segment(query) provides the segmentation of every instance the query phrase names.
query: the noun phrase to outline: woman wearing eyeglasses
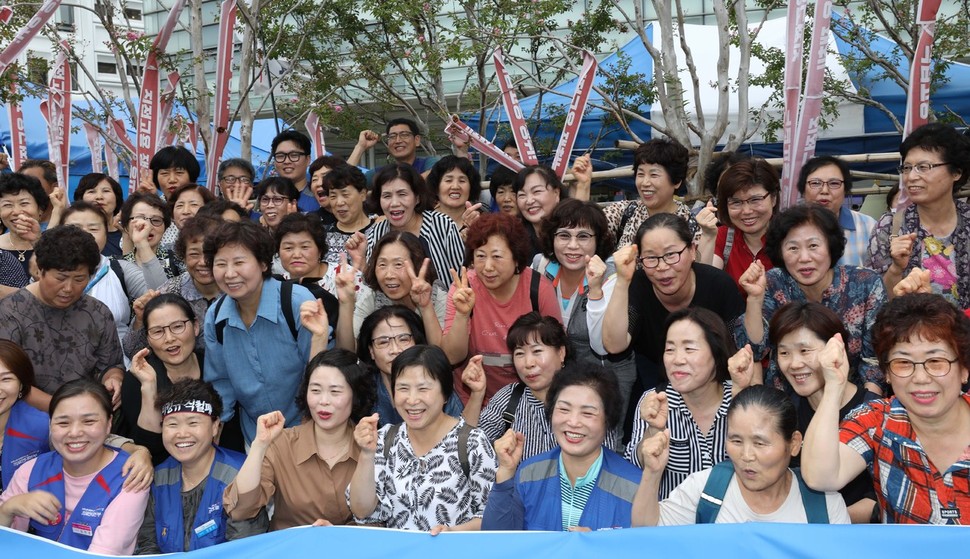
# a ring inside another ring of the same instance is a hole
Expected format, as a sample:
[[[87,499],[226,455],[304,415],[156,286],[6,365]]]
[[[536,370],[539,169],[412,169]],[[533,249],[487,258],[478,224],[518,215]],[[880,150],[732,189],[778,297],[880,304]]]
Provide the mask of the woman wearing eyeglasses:
[[[647,218],[637,230],[636,243],[619,249],[613,256],[618,273],[603,284],[603,298],[589,301],[587,318],[591,340],[601,336],[605,351],[617,355],[632,346],[636,354],[640,390],[634,390],[631,401],[639,397],[642,391],[655,387],[663,378],[664,323],[671,313],[689,307],[703,307],[715,312],[726,324],[731,325],[744,309],[744,303],[730,276],[714,267],[696,262],[697,247],[687,222],[676,214],[660,213]]]
[[[776,268],[766,272],[760,262],[754,262],[740,278],[739,283],[748,294],[742,328],[736,329],[735,335],[738,347],[750,343],[756,359],[760,360],[767,356],[769,346],[778,341],[769,339],[768,324],[779,307],[793,301],[814,301],[822,304],[843,318],[849,337],[847,341],[852,368],[858,371],[865,389],[878,394],[884,394],[885,379],[881,371],[870,360],[874,357],[871,332],[877,311],[887,300],[886,291],[878,274],[867,268],[834,265],[842,256],[845,239],[835,214],[816,204],[809,203],[788,208],[772,219],[766,237],[767,253]],[[765,383],[779,388],[783,387],[776,362],[772,363],[765,374]]]
[[[378,427],[390,424],[399,424],[404,421],[394,406],[391,387],[391,368],[394,358],[406,349],[416,345],[423,345],[427,343],[425,332],[421,320],[415,312],[402,305],[395,304],[379,308],[366,317],[363,321],[357,341],[357,353],[360,361],[374,368],[377,388],[377,397],[373,412],[379,414]],[[444,413],[457,418],[462,416],[463,406],[456,393],[452,392],[445,404]]]
[[[171,213],[167,204],[154,193],[133,192],[125,202],[121,211],[121,225],[134,249],[125,255],[125,259],[136,264],[142,269],[147,287],[155,290],[168,280],[180,274],[175,263],[177,258],[172,250],[164,247],[162,243],[164,234],[171,224]]]
[[[169,456],[162,443],[161,430],[161,416],[155,406],[155,399],[159,392],[170,388],[175,381],[186,379],[202,379],[204,360],[202,350],[196,347],[196,339],[200,326],[191,305],[179,295],[166,293],[152,298],[145,306],[143,317],[149,347],[141,350],[133,356],[131,365],[122,382],[122,395],[121,416],[117,431],[149,449],[156,467]]]
[[[835,214],[846,238],[845,252],[837,264],[868,267],[869,256],[868,249],[871,236],[876,223],[872,217],[850,209],[843,204],[846,197],[851,195],[852,179],[848,165],[840,159],[829,156],[822,156],[811,159],[803,166],[798,180],[797,187],[805,201],[819,204]]]
[[[217,175],[222,196],[225,200],[236,203],[242,208],[252,211],[253,205],[251,199],[255,175],[255,170],[248,160],[240,158],[224,159],[219,166]]]
[[[970,204],[963,200],[956,200],[954,194],[970,179],[970,140],[946,124],[932,123],[913,131],[900,146],[902,189],[900,196],[907,196],[911,202],[900,218],[889,211],[878,220],[869,247],[872,268],[883,275],[886,288],[890,290],[915,267],[931,271],[932,292],[942,295],[962,309],[970,308],[970,255]]]
[[[717,184],[717,214],[722,225],[718,227],[712,262],[713,266],[725,270],[736,282],[753,261],[758,260],[769,270],[772,265],[765,248],[765,237],[771,217],[778,211],[780,184],[778,175],[774,168],[763,159],[742,160],[730,166],[721,176]],[[746,295],[738,283],[737,288],[741,294]]]
[[[871,473],[883,523],[900,523],[970,525],[970,456],[970,395],[965,393],[970,365],[970,320],[944,298],[933,294],[908,294],[892,300],[880,310],[873,332],[876,354],[895,396],[870,402],[855,410],[839,425],[839,405],[848,386],[849,365],[841,339],[831,338],[819,358],[825,380],[824,392],[805,436],[800,468],[807,484],[817,490],[837,490],[868,468]]]
[[[261,215],[259,223],[269,229],[272,234],[275,230],[285,216],[298,211],[297,203],[301,195],[292,181],[281,176],[274,176],[265,179],[259,183],[257,199]],[[274,272],[281,273],[274,264]]]

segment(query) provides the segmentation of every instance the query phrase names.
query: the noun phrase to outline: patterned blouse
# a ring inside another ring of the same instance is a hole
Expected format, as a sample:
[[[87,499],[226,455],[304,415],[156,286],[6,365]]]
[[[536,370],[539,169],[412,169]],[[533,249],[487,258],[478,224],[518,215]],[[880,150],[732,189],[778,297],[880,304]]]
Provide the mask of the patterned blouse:
[[[482,517],[488,496],[495,479],[497,463],[493,448],[482,431],[476,428],[471,431],[467,444],[470,479],[464,476],[458,454],[458,433],[465,420],[460,420],[425,456],[416,456],[409,440],[407,424],[401,425],[386,459],[384,451],[384,436],[391,426],[387,425],[379,430],[375,458],[376,489],[378,504],[373,513],[365,518],[354,518],[359,523],[371,524],[380,523],[389,528],[429,531],[436,525],[456,526]],[[347,496],[349,504],[351,487],[347,488]]]
[[[608,221],[609,228],[617,241],[616,248],[618,249],[634,243],[638,228],[649,216],[649,211],[646,205],[639,200],[631,200],[622,202],[612,203],[605,206],[604,211]],[[701,230],[688,206],[676,200],[677,209],[674,213],[688,222],[689,228],[694,237],[695,243],[699,242],[701,237]],[[636,207],[629,219],[627,219],[622,231],[619,230],[625,213],[630,205],[635,205]]]
[[[908,265],[903,272],[903,278],[915,267],[920,267],[930,271],[933,292],[942,295],[962,309],[970,309],[970,274],[965,272],[970,269],[970,204],[962,200],[955,200],[957,216],[957,224],[952,234],[945,238],[934,237],[921,226],[917,206],[913,204],[906,208],[899,234],[916,232],[917,236]],[[892,264],[892,259],[889,252],[890,247],[893,215],[890,211],[881,216],[877,223],[870,241],[869,248],[871,259],[871,267],[881,274],[885,273]]]
[[[851,266],[835,266],[831,285],[822,292],[821,303],[842,318],[849,336],[846,346],[851,370],[858,371],[862,383],[872,382],[886,390],[886,384],[884,374],[875,362],[875,355],[870,333],[878,311],[888,301],[882,278],[873,270]],[[738,348],[750,343],[757,359],[765,358],[776,341],[767,339],[768,325],[774,313],[784,304],[794,301],[802,302],[808,300],[799,285],[784,268],[775,268],[767,272],[767,289],[763,309],[765,339],[761,344],[752,343],[742,326],[735,330],[735,337]],[[783,388],[782,375],[774,359],[765,373],[765,384],[773,385],[779,389]]]

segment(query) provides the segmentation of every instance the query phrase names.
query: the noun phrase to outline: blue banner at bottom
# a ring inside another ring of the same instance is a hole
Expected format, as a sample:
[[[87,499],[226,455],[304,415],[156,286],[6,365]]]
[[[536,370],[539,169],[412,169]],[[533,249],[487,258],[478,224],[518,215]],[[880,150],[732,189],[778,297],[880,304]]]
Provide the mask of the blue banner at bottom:
[[[271,559],[313,557],[340,557],[358,559],[429,559],[438,558],[465,559],[489,559],[523,557],[646,559],[653,557],[684,559],[720,557],[818,559],[880,555],[896,557],[961,557],[970,549],[970,529],[963,527],[926,526],[757,524],[751,523],[615,530],[590,533],[518,532],[482,532],[446,533],[433,537],[426,533],[355,527],[302,527],[271,533],[191,552],[192,559],[223,558]],[[82,559],[96,556],[16,531],[0,528],[0,546],[4,558]]]

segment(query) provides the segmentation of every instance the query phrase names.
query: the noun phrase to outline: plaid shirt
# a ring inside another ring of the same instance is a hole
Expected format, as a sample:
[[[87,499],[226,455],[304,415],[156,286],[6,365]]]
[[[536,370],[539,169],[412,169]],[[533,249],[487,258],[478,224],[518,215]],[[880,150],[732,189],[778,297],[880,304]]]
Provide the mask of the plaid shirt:
[[[841,441],[860,454],[868,463],[883,516],[883,521],[887,523],[946,524],[965,525],[970,524],[970,445],[958,460],[941,474],[931,463],[918,440],[906,410],[896,398],[872,401],[858,408],[845,419],[840,430]],[[970,394],[962,394],[965,404],[970,406]]]

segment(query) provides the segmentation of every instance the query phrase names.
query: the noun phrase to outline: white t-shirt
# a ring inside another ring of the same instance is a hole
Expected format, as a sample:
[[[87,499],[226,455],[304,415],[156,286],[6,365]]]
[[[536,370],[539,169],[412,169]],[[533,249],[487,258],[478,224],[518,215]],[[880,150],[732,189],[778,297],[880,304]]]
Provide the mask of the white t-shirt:
[[[789,495],[776,511],[766,514],[758,514],[750,508],[743,498],[736,476],[732,476],[715,523],[773,522],[778,523],[808,523],[801,497],[799,484],[793,474]],[[660,513],[659,526],[695,524],[697,510],[701,494],[712,470],[706,469],[691,475],[671,492],[668,498],[660,502]],[[830,524],[849,524],[850,520],[844,500],[838,492],[826,492],[826,504]]]

